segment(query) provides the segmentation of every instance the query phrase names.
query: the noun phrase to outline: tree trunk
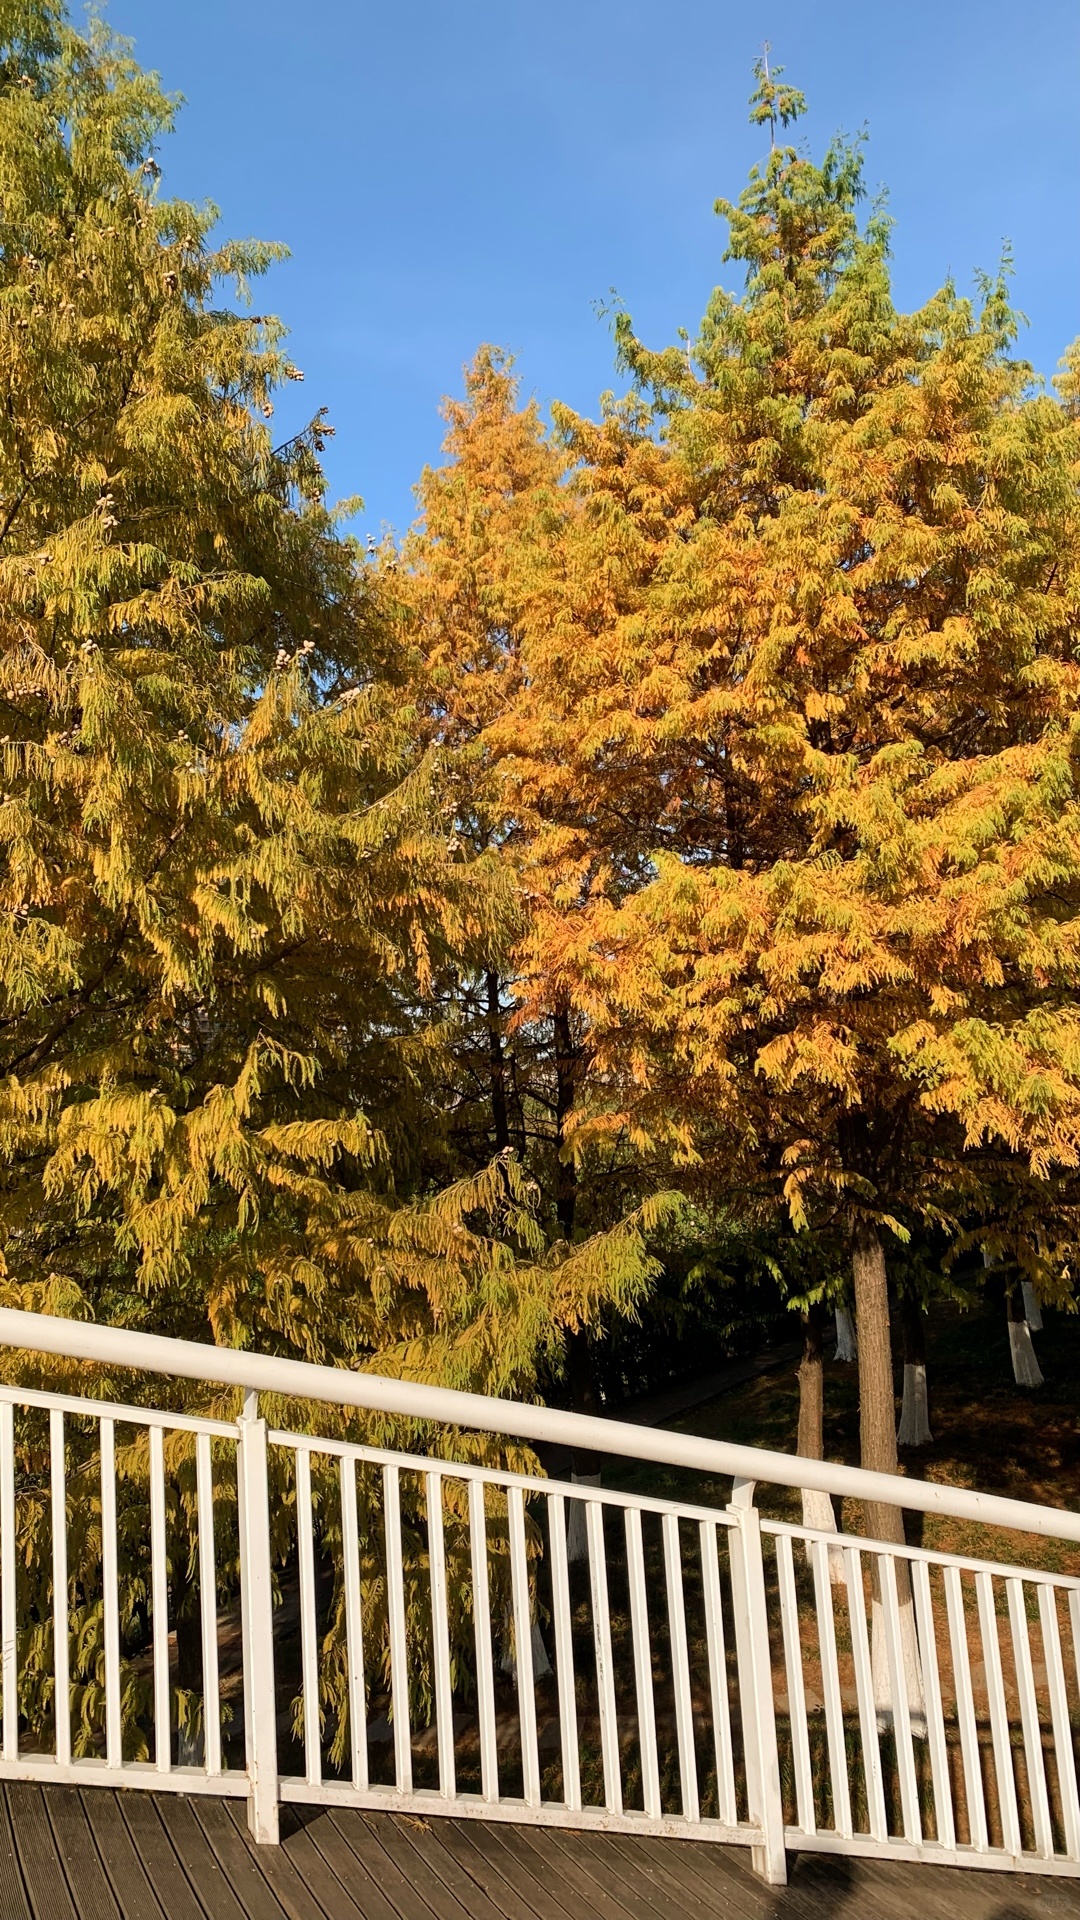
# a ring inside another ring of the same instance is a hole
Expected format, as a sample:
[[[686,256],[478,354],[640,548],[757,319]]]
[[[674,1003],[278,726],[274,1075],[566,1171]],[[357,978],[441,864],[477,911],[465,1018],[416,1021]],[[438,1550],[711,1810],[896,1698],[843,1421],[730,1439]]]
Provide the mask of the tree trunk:
[[[803,1352],[799,1370],[799,1411],[797,1441],[797,1453],[802,1459],[824,1459],[824,1402],[823,1341],[825,1313],[821,1305],[812,1305],[802,1317]],[[831,1497],[825,1492],[802,1489],[802,1521],[804,1526],[822,1532],[836,1532],[836,1517]],[[829,1552],[830,1577],[835,1585],[843,1581],[843,1562],[839,1552]]]
[[[566,1367],[573,1412],[599,1417],[602,1411],[597,1387],[591,1340],[583,1329],[576,1329],[566,1335]],[[584,1505],[575,1499],[569,1503],[567,1519],[568,1558],[572,1563],[587,1559],[588,1547]],[[589,1449],[574,1447],[571,1457],[571,1482],[588,1487],[601,1485],[601,1459],[597,1453]]]
[[[176,1648],[176,1682],[179,1690],[192,1696],[200,1696],[203,1692],[203,1680],[201,1616],[191,1605],[178,1611],[175,1620]],[[176,1729],[178,1764],[202,1766],[205,1736],[202,1725],[186,1723]],[[203,1709],[208,1704],[203,1698]]]
[[[896,1475],[898,1468],[888,1289],[883,1244],[876,1224],[859,1218],[854,1224],[852,1246],[859,1367],[861,1465],[868,1470]],[[908,1562],[899,1558],[894,1562],[897,1586],[903,1679],[913,1733],[925,1737],[926,1719],[919,1646]],[[895,1722],[887,1651],[879,1558],[870,1559],[872,1677],[879,1730],[885,1731]],[[903,1545],[905,1539],[902,1510],[888,1502],[864,1501],[865,1530],[871,1539]]]
[[[1023,1301],[1024,1315],[1028,1325],[1032,1332],[1041,1331],[1043,1326],[1040,1304],[1033,1283],[1025,1279],[1021,1283]]]
[[[904,1353],[904,1377],[901,1419],[897,1433],[897,1446],[920,1446],[930,1443],[932,1438],[928,1415],[924,1316],[917,1300],[906,1293],[901,1299],[901,1317]]]
[[[566,1151],[567,1122],[575,1101],[577,1078],[577,1061],[568,1011],[560,1010],[553,1017],[556,1082],[556,1213],[561,1234],[568,1242],[572,1240],[576,1215],[577,1175],[572,1155]],[[573,1412],[599,1417],[601,1410],[591,1339],[586,1329],[581,1328],[568,1332],[565,1343],[567,1375]],[[572,1562],[586,1559],[588,1550],[584,1508],[579,1502],[572,1502],[568,1514],[568,1557]],[[571,1481],[587,1486],[601,1485],[600,1458],[593,1450],[576,1447],[572,1453]]]
[[[1033,1282],[1025,1278],[1022,1284],[1025,1317],[1032,1332],[1042,1331],[1043,1325],[1040,1300]],[[1036,1233],[1036,1244],[1040,1262],[1045,1265],[1048,1261],[1048,1250],[1045,1235],[1039,1228]]]
[[[1016,1384],[1025,1387],[1040,1387],[1045,1383],[1033,1346],[1030,1327],[1024,1313],[1023,1289],[1020,1281],[1007,1284],[1006,1296],[1011,1357]]]
[[[799,1371],[799,1410],[797,1440],[797,1453],[803,1458],[823,1460],[823,1366],[822,1311],[820,1306],[812,1305],[802,1316],[803,1351]]]
[[[498,973],[489,969],[485,976],[492,1116],[496,1152],[502,1152],[510,1146],[510,1139],[505,1064],[502,1036],[502,1012],[500,1000],[500,985]]]
[[[576,1213],[577,1177],[572,1152],[568,1151],[568,1122],[575,1103],[577,1075],[577,1058],[573,1043],[569,1014],[565,1010],[556,1012],[553,1017],[555,1074],[556,1078],[556,1153],[555,1190],[556,1214],[563,1239],[572,1240]]]
[[[852,1256],[858,1349],[861,1465],[871,1471],[896,1475],[898,1469],[889,1305],[883,1244],[876,1223],[860,1218],[853,1223]],[[901,1509],[882,1502],[864,1502],[866,1529],[870,1537],[902,1544],[904,1538]]]

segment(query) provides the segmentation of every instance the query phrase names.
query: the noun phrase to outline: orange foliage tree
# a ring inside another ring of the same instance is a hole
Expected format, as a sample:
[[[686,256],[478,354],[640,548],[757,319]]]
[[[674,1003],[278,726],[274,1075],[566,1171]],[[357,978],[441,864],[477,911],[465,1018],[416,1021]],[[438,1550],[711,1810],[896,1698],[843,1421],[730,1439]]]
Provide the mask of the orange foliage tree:
[[[532,905],[518,988],[567,1007],[588,1029],[594,1095],[582,1126],[666,1148],[804,1223],[838,1222],[849,1237],[859,1338],[863,1465],[896,1471],[885,1239],[921,1219],[979,1217],[983,1182],[1037,1195],[1049,1235],[1074,1236],[1073,1174],[1080,1146],[1080,817],[1077,756],[1078,431],[1073,382],[1049,397],[1012,352],[1016,326],[999,277],[972,304],[948,284],[918,313],[898,313],[890,296],[887,219],[878,210],[860,227],[861,153],[838,141],[819,164],[776,146],[737,204],[718,203],[731,228],[727,258],[746,263],[744,294],[713,293],[697,340],[653,353],[619,314],[616,339],[633,391],[595,423],[558,413],[569,472],[558,511],[539,512],[518,544],[519,662],[513,693],[486,732]],[[786,124],[802,107],[788,88],[771,104]]]
[[[482,1168],[496,1155],[512,1151],[535,1185],[552,1261],[571,1260],[595,1273],[596,1297],[583,1290],[578,1317],[565,1330],[566,1361],[575,1403],[583,1410],[598,1411],[589,1362],[591,1331],[601,1298],[617,1310],[631,1307],[654,1270],[640,1249],[639,1226],[662,1217],[665,1204],[642,1200],[630,1154],[583,1188],[571,1133],[589,1070],[588,1028],[567,998],[529,971],[533,921],[545,913],[545,890],[529,855],[529,822],[510,806],[493,728],[522,696],[521,619],[527,573],[522,564],[538,526],[557,527],[565,517],[565,455],[546,435],[536,405],[519,406],[512,366],[497,350],[483,347],[465,374],[465,396],[446,403],[445,462],[425,472],[417,489],[421,515],[399,554],[389,547],[379,558],[383,587],[397,602],[411,669],[410,690],[424,740],[439,751],[454,833],[475,858],[498,852],[511,875],[519,910],[478,966],[464,967],[445,984],[452,1067],[445,1086],[450,1177]]]

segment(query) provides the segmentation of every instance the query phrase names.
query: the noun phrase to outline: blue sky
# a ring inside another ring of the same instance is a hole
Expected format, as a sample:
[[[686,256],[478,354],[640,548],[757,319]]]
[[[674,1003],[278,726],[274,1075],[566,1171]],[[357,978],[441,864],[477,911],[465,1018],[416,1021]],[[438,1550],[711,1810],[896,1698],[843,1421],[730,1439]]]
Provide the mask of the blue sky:
[[[751,66],[765,38],[810,102],[800,132],[816,153],[836,129],[869,128],[867,183],[890,189],[898,301],[916,306],[950,273],[966,288],[976,268],[994,269],[1005,237],[1015,250],[1015,299],[1031,320],[1023,351],[1048,375],[1080,325],[1080,251],[1075,243],[1080,182],[1080,7],[1067,0],[679,0],[528,0],[394,0],[110,0],[108,19],[187,101],[162,156],[165,189],[220,206],[225,233],[285,241],[293,255],[257,294],[258,308],[282,315],[306,384],[290,388],[278,411],[282,437],[324,403],[338,431],[326,462],[334,495],[363,494],[360,530],[410,522],[414,478],[439,453],[439,396],[459,388],[461,365],[485,339],[514,350],[525,391],[589,410],[613,380],[610,332],[594,308],[615,287],[646,340],[665,345],[680,324],[694,329],[714,283],[736,279],[720,262],[725,230],[711,210],[718,193],[735,198],[767,142],[746,121]]]

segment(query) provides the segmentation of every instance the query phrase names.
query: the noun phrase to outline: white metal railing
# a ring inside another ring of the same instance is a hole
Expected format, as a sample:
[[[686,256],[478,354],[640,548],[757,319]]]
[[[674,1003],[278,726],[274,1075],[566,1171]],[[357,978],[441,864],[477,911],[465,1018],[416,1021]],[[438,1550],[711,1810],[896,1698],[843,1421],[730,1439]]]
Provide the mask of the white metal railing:
[[[1080,1720],[1080,1580],[1063,1571],[821,1532],[761,1514],[754,1483],[817,1490],[1078,1545],[1078,1513],[357,1373],[0,1309],[0,1344],[140,1374],[185,1380],[242,1391],[229,1415],[183,1413],[164,1404],[128,1404],[11,1384],[0,1387],[0,1775],[244,1796],[256,1839],[276,1840],[281,1802],[306,1801],[717,1839],[748,1845],[767,1879],[782,1881],[789,1847],[1080,1875],[1080,1828],[1075,1739]],[[511,1472],[493,1437],[543,1440],[732,1479],[731,1500],[723,1508]],[[357,1412],[387,1418],[428,1436],[410,1452],[353,1439]]]

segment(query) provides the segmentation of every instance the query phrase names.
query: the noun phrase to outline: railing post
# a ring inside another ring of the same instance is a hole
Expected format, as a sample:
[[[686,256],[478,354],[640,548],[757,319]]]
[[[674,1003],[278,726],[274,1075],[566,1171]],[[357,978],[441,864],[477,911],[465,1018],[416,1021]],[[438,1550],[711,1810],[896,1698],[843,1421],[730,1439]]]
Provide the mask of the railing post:
[[[752,1848],[752,1866],[769,1884],[784,1885],[787,1879],[785,1843],[759,1512],[754,1504],[755,1482],[736,1478],[728,1511],[736,1522],[729,1535],[736,1649],[750,1819],[761,1828],[762,1842]]]
[[[279,1794],[276,1728],[272,1575],[270,1548],[267,1425],[258,1415],[258,1393],[247,1392],[238,1426],[238,1501],[246,1755],[249,1781],[248,1825],[256,1843],[279,1842]]]

